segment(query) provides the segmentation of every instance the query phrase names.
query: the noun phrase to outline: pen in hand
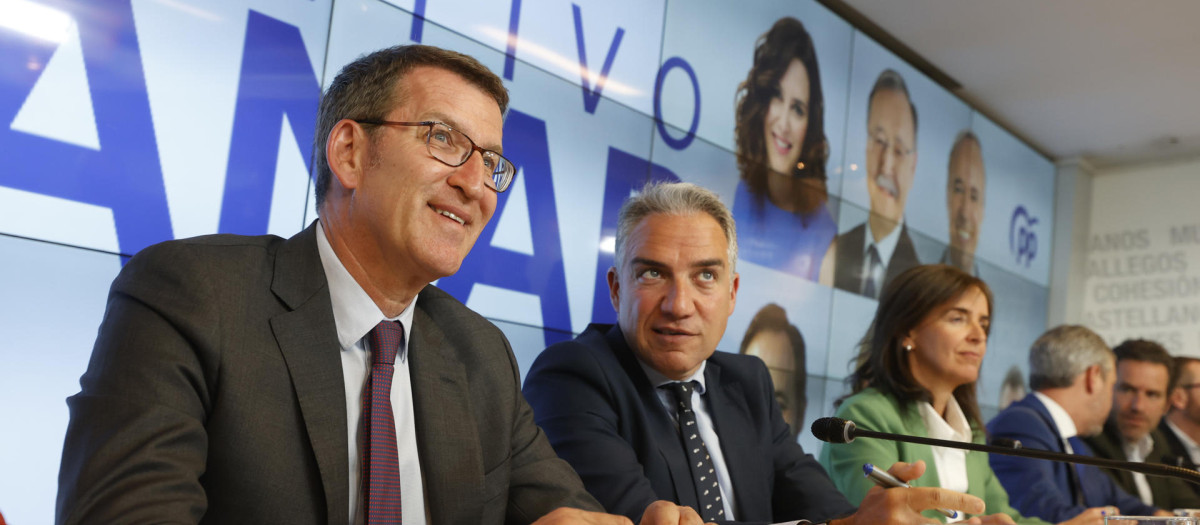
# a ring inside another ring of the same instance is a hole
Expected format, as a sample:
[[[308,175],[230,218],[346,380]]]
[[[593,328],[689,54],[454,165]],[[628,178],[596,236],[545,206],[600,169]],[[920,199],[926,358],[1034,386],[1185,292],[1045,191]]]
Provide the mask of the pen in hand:
[[[878,469],[871,463],[867,463],[863,465],[864,475],[869,478],[878,485],[885,488],[893,488],[897,487],[912,488],[909,484],[901,481],[885,471]],[[939,508],[935,510],[950,519],[957,519],[959,515],[958,511]]]

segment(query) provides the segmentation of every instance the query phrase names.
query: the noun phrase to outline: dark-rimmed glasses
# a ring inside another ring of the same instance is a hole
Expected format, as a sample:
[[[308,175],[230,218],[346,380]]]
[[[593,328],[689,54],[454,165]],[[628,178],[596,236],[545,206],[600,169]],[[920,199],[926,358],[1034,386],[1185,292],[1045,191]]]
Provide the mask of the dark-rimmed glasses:
[[[425,143],[429,154],[435,159],[451,167],[457,167],[465,164],[473,152],[479,151],[484,162],[486,179],[485,184],[495,192],[504,192],[510,185],[516,173],[516,166],[497,152],[477,146],[470,137],[444,123],[436,121],[404,122],[381,120],[355,120],[358,124],[373,125],[404,126],[428,126]]]

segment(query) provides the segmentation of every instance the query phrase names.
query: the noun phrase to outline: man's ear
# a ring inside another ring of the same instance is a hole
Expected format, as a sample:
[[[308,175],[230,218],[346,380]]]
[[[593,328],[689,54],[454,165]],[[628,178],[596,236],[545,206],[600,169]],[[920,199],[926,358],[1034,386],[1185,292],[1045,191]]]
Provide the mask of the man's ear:
[[[740,274],[734,273],[731,280],[731,299],[730,306],[729,315],[732,315],[736,307],[737,293],[739,289],[740,283]]]
[[[619,289],[620,287],[618,271],[615,267],[610,267],[608,270],[606,275],[610,293],[610,300],[614,310],[619,312]]]
[[[1168,397],[1168,408],[1171,409],[1183,410],[1186,406],[1188,393],[1183,388],[1175,387]]]
[[[1085,389],[1088,394],[1093,394],[1100,391],[1100,389],[1104,387],[1104,373],[1102,368],[1099,364],[1088,366],[1085,372]]]
[[[330,169],[334,177],[343,188],[350,190],[357,188],[361,181],[362,172],[368,159],[368,153],[369,139],[361,126],[357,123],[348,119],[343,119],[334,126],[329,135],[326,145],[326,158]]]

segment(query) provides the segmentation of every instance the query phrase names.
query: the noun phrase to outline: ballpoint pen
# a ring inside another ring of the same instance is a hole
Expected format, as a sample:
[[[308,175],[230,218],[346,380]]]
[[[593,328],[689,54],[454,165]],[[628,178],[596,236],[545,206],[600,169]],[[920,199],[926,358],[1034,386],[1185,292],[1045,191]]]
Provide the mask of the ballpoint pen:
[[[878,469],[871,463],[867,463],[863,465],[864,475],[873,481],[878,485],[887,488],[901,487],[906,488],[912,488],[909,484],[901,481],[885,471]],[[939,508],[935,510],[950,519],[957,519],[959,515],[958,511]]]

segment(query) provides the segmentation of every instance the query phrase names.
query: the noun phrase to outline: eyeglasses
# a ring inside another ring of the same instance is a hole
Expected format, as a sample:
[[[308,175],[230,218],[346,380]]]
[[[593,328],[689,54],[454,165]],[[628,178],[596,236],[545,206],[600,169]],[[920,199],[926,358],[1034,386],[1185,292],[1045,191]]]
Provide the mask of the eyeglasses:
[[[891,150],[897,162],[903,162],[913,153],[913,149],[907,146],[898,140],[889,139],[883,132],[877,132],[870,135],[869,140],[868,147],[875,155],[880,155],[889,150]]]
[[[497,152],[477,146],[470,137],[444,123],[435,121],[403,122],[380,120],[355,120],[358,124],[397,126],[428,126],[425,141],[429,154],[435,159],[451,167],[457,167],[466,163],[474,151],[479,151],[484,163],[487,186],[497,192],[503,192],[508,188],[516,174],[516,166]]]

